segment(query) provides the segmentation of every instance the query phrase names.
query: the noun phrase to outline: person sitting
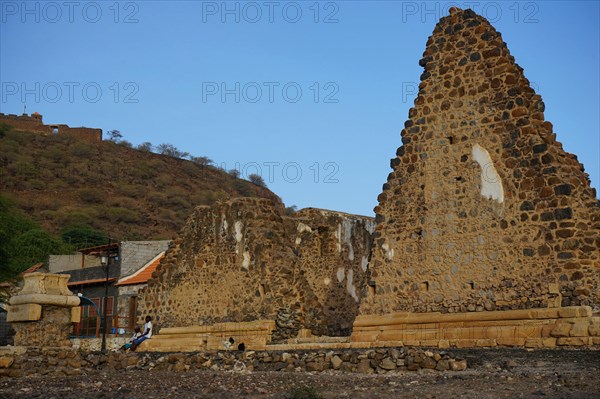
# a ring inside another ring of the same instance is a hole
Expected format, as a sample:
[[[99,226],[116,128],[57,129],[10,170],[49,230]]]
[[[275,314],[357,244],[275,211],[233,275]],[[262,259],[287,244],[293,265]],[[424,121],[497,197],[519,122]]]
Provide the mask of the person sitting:
[[[230,350],[232,348],[235,341],[233,337],[231,337],[227,340],[224,340],[223,343],[223,345],[226,350]]]
[[[128,350],[132,345],[134,340],[142,336],[141,331],[139,327],[135,327],[134,333],[130,339],[129,342],[125,343],[119,350],[124,351]]]
[[[145,320],[146,322],[144,325],[144,333],[138,338],[134,339],[130,348],[130,351],[135,351],[140,344],[147,339],[151,338],[152,334],[152,324],[151,320],[152,320],[151,316],[146,316]]]

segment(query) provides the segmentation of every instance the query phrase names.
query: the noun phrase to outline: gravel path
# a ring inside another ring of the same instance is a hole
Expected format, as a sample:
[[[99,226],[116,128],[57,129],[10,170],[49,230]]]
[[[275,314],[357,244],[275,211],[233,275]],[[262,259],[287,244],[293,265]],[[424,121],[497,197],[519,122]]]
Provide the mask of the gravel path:
[[[3,378],[0,382],[0,398],[54,398],[58,399],[81,398],[268,398],[290,398],[294,388],[307,387],[320,393],[323,398],[543,398],[600,398],[600,351],[542,351],[530,352],[519,350],[475,350],[462,352],[472,366],[465,372],[438,372],[427,370],[380,375],[370,375],[329,371],[320,373],[270,372],[245,373],[241,372],[198,371],[179,372],[141,370],[124,372],[91,371],[83,375],[66,377],[34,376],[17,379]],[[298,395],[294,398],[310,397]]]

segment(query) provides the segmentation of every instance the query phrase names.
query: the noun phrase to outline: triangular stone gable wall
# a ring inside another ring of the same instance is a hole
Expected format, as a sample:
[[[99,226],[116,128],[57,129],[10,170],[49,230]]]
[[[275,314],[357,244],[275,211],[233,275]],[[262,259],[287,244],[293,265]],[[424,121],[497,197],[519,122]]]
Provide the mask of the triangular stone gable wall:
[[[371,283],[361,304],[361,314],[382,314],[397,311],[426,312],[456,312],[584,305],[600,310],[599,276],[600,270],[600,207],[587,175],[575,156],[564,151],[549,122],[544,119],[544,103],[531,87],[500,35],[487,20],[471,11],[452,8],[449,16],[442,18],[429,39],[420,65],[424,67],[418,94],[402,133],[402,145],[391,162],[392,171],[378,198],[375,241],[369,267]]]

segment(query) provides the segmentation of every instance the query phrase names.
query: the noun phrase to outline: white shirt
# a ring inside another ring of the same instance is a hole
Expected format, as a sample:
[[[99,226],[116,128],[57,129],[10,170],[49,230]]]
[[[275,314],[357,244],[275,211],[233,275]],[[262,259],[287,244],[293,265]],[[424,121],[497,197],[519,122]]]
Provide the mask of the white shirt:
[[[148,332],[149,333],[145,334],[147,338],[151,338],[152,334],[152,325],[151,321],[148,321],[144,326],[144,334],[147,330]]]
[[[138,338],[142,336],[141,332],[135,332],[132,337],[131,336],[130,342],[133,342],[133,340]]]

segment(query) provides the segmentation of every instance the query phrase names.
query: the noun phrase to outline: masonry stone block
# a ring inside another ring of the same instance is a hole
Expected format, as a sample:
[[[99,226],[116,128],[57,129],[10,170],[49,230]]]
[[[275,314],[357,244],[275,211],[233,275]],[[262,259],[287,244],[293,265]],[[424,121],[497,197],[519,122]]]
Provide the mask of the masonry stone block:
[[[7,317],[7,322],[37,321],[41,319],[42,306],[38,304],[31,304],[11,305]]]

